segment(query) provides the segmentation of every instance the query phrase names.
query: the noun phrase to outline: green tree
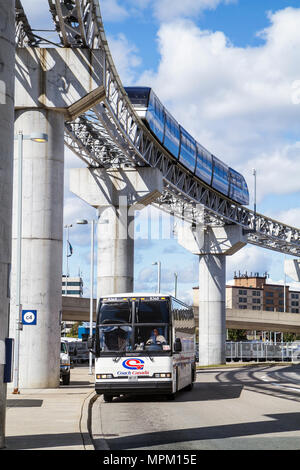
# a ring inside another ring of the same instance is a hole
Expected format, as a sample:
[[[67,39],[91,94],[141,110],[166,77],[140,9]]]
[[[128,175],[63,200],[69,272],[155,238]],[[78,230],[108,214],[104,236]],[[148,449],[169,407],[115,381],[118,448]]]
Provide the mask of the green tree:
[[[81,324],[82,326],[82,322],[77,322],[73,324],[72,329],[71,327],[69,334],[68,332],[67,337],[72,337],[72,338],[76,337],[77,339],[78,335],[78,328]]]
[[[237,329],[228,329],[228,340],[231,341],[246,341],[247,339],[247,330]]]

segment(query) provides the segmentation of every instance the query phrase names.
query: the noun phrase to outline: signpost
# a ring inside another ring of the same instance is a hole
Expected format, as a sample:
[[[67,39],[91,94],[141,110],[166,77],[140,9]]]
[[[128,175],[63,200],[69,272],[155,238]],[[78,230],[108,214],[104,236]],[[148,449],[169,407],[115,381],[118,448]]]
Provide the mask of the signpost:
[[[37,310],[22,310],[22,324],[25,325],[36,325],[37,323]]]

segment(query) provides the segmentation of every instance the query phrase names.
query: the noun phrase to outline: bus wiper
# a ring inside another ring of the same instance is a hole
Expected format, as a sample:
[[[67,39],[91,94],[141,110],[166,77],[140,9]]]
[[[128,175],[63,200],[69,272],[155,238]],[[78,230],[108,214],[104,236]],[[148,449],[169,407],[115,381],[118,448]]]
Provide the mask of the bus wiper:
[[[152,362],[154,362],[154,358],[150,355],[150,352],[145,349],[144,350],[143,352],[147,353],[147,355],[151,361]]]
[[[132,317],[132,303],[128,298],[127,300],[129,311],[129,323],[132,323],[133,318]]]
[[[112,362],[118,363],[119,361],[122,357],[122,355],[118,356],[112,360],[114,361]]]
[[[135,311],[136,322],[139,322],[139,311],[141,299],[138,299]]]

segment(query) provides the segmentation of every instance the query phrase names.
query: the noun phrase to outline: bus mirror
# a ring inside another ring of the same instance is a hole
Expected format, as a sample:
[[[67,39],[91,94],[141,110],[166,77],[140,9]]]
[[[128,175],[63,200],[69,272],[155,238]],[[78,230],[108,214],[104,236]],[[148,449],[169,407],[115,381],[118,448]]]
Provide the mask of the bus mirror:
[[[182,350],[182,346],[180,338],[176,338],[175,340],[174,347],[174,351],[177,352],[181,352]]]
[[[87,341],[87,344],[88,348],[90,351],[93,350],[94,344],[94,338],[90,337],[89,337]]]

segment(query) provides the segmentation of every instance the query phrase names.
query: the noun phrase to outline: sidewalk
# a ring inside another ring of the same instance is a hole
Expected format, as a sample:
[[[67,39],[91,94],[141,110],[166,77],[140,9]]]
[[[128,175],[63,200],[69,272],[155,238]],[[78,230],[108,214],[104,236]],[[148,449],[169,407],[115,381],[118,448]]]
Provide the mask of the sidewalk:
[[[12,395],[8,389],[7,398],[6,421],[6,450],[94,450],[89,433],[89,405],[95,395],[94,388],[94,376],[88,374],[88,366],[75,366],[71,371],[71,378],[70,385],[66,386],[61,385],[58,389],[43,389],[21,390],[20,395]]]

